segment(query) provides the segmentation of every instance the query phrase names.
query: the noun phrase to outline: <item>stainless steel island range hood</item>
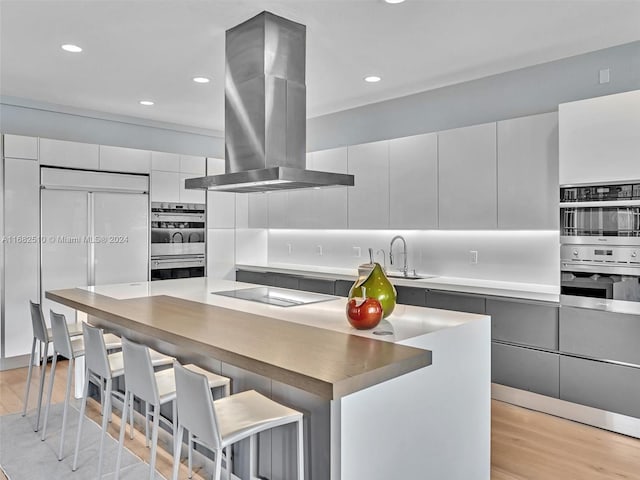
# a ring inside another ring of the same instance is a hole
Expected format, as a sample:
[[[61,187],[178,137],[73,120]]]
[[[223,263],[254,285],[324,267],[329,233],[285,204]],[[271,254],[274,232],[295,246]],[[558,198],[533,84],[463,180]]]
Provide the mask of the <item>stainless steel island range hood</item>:
[[[305,59],[306,27],[265,11],[226,32],[225,125],[225,174],[186,179],[185,188],[247,193],[289,189],[354,185],[354,176],[346,174],[306,170],[306,108]]]

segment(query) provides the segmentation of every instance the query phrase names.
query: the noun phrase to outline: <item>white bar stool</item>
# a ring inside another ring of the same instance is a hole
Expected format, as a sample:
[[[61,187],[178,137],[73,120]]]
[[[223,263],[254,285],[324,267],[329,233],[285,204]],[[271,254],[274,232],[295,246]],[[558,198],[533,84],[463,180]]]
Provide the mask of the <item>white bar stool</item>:
[[[174,364],[177,392],[178,424],[177,440],[175,442],[173,480],[177,480],[180,461],[181,443],[185,427],[195,439],[215,453],[215,465],[214,480],[220,480],[221,475],[223,450],[227,452],[227,479],[231,474],[231,458],[228,449],[231,445],[246,438],[250,439],[250,458],[252,479],[256,474],[254,456],[255,437],[258,433],[287,424],[296,423],[298,432],[297,446],[298,464],[298,480],[304,480],[303,413],[280,404],[260,394],[254,390],[250,390],[219,399],[214,401],[205,377],[184,367],[177,362]]]
[[[98,478],[101,478],[103,458],[103,446],[111,413],[111,396],[120,393],[112,391],[113,380],[124,375],[123,353],[119,352],[108,354],[103,330],[84,323],[83,328],[83,336],[85,347],[85,380],[78,427],[72,470],[76,471],[77,467],[78,455],[88,394],[89,381],[93,381],[100,387],[101,396],[104,400],[103,408],[102,433],[99,450],[98,469]],[[174,358],[154,351],[150,354],[153,367],[173,364]],[[126,423],[126,409],[123,408],[122,421]],[[130,410],[130,421],[133,426],[133,417],[132,410]]]
[[[85,355],[85,346],[82,338],[76,338],[72,340],[69,335],[66,319],[64,315],[51,311],[50,314],[53,338],[53,359],[50,377],[48,399],[45,412],[44,422],[41,440],[44,441],[46,436],[47,422],[52,396],[55,377],[55,372],[57,360],[57,356],[60,355],[69,360],[65,398],[58,460],[62,460],[62,456],[64,443],[64,437],[72,378],[73,378],[73,364],[75,359]],[[106,348],[111,349],[119,348],[121,344],[120,338],[112,334],[105,334],[104,337]]]
[[[161,419],[172,427],[174,444],[177,438],[176,434],[177,424],[175,420],[177,415],[175,398],[176,394],[175,374],[173,368],[154,372],[151,361],[149,349],[145,346],[123,338],[122,343],[124,361],[125,389],[125,397],[123,411],[132,407],[134,396],[147,403],[147,412],[151,406],[153,419],[149,479],[153,480],[155,473],[155,466],[159,423]],[[188,367],[197,371],[204,378],[208,389],[222,387],[227,393],[230,388],[230,379],[212,372],[208,372],[194,365]],[[123,448],[126,422],[121,422],[115,477],[119,478],[122,448]],[[160,416],[160,411],[161,406],[173,401],[173,423]]]
[[[42,404],[42,400],[46,371],[48,347],[52,339],[52,331],[46,325],[40,304],[29,301],[31,318],[33,331],[33,339],[28,371],[22,416],[26,416],[33,366],[36,360],[36,348],[38,347],[40,354],[38,359],[40,366],[40,379],[36,420],[34,431],[38,432]],[[80,324],[72,324],[67,326],[71,337],[77,336],[82,334],[82,330]]]

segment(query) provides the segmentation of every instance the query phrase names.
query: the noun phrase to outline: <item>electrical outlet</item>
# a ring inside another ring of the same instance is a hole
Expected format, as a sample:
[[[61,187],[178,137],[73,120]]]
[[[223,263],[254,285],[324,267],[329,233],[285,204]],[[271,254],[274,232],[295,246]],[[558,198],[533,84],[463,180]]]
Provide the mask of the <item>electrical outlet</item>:
[[[474,250],[470,250],[470,263],[475,265],[476,264],[478,263],[478,251]]]
[[[317,245],[316,248],[316,253],[318,256],[322,256],[323,254],[323,252],[322,245]]]
[[[292,251],[292,245],[289,243],[286,244],[287,250],[287,254],[290,255],[291,255]]]
[[[354,246],[353,248],[352,246],[353,256],[359,258],[361,257],[361,247]]]
[[[601,84],[605,84],[610,82],[610,68],[605,68],[607,69],[603,69],[599,70],[599,83]]]

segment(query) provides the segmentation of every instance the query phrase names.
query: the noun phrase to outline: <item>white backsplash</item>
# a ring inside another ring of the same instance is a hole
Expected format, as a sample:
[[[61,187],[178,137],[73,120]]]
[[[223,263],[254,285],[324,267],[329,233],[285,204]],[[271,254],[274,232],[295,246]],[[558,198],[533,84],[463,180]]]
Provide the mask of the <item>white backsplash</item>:
[[[407,240],[408,258],[408,267],[420,274],[488,280],[520,282],[559,286],[559,235],[557,231],[480,231],[408,230],[400,231],[378,230],[303,230],[272,229],[268,230],[253,230],[253,234],[247,234],[237,248],[237,264],[289,265],[293,267],[308,266],[356,269],[358,265],[369,261],[368,248],[373,248],[374,253],[383,248],[387,264],[389,257],[389,244],[394,235],[401,235]],[[394,253],[398,267],[402,267],[402,242],[395,242]],[[477,264],[471,264],[471,251],[477,251]],[[374,254],[376,262],[383,263],[382,253]]]

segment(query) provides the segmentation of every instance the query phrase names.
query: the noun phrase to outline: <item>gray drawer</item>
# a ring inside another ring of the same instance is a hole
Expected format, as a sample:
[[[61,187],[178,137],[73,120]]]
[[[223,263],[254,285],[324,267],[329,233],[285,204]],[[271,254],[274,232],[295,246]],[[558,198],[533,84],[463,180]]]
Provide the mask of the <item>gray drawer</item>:
[[[268,273],[261,272],[257,272],[241,270],[236,270],[236,281],[256,284],[267,285],[271,285],[271,279]]]
[[[299,277],[291,275],[279,273],[270,273],[270,281],[269,285],[283,288],[299,290]]]
[[[348,297],[349,292],[354,282],[345,280],[336,280],[335,285],[335,295],[339,296]]]
[[[560,307],[559,338],[560,351],[606,360],[611,360],[640,365],[640,316],[571,307]]]
[[[335,287],[335,281],[331,280],[318,279],[310,278],[305,278],[301,277],[299,280],[299,289],[301,290],[325,294],[334,295]]]
[[[454,293],[436,291],[432,290],[428,290],[426,294],[426,306],[433,308],[471,313],[484,314],[485,312],[485,298],[480,296],[469,295]]]
[[[492,382],[556,398],[559,398],[559,355],[521,347],[496,343],[492,343]]]
[[[426,291],[424,288],[420,288],[401,286],[395,286],[397,294],[397,303],[424,307],[426,304]]]
[[[640,369],[636,368],[589,360],[565,356],[561,356],[560,365],[560,398],[564,400],[630,416],[640,418]]]
[[[554,350],[558,350],[558,306],[534,304],[504,300],[492,299],[486,299],[486,314],[491,315],[492,333],[492,339],[534,346]]]

